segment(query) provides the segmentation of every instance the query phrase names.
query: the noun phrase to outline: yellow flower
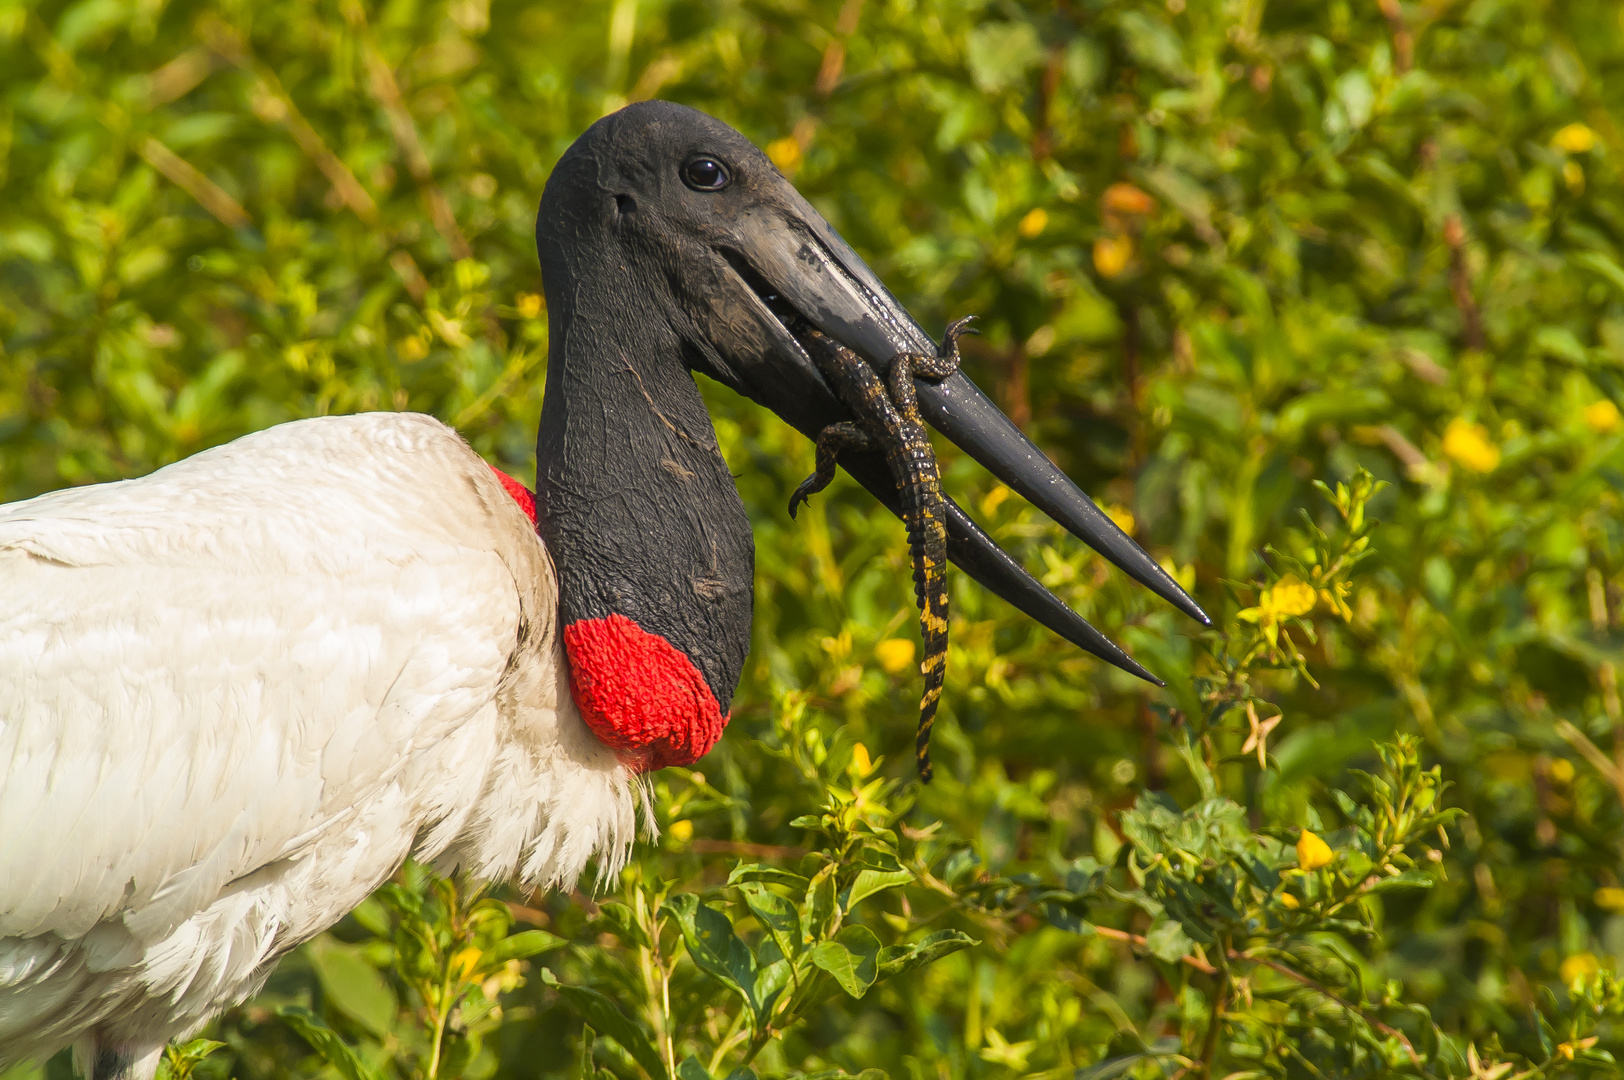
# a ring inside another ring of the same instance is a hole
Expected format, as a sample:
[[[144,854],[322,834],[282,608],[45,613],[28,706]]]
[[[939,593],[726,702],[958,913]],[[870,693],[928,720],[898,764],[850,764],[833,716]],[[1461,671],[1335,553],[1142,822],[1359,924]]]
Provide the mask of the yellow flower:
[[[1483,473],[1491,472],[1499,465],[1501,450],[1488,440],[1486,429],[1482,426],[1457,417],[1449,422],[1444,433],[1443,448],[1445,455],[1469,469]]]
[[[1613,432],[1624,426],[1624,418],[1617,407],[1611,400],[1603,399],[1585,407],[1583,414],[1586,424],[1597,433],[1606,434]]]
[[[1600,965],[1596,957],[1588,952],[1580,952],[1569,956],[1560,964],[1559,977],[1565,985],[1590,978],[1600,970]]]
[[[915,654],[915,643],[909,639],[888,639],[878,643],[875,647],[875,655],[883,670],[889,674],[897,674],[905,670],[913,662]]]
[[[1304,829],[1296,846],[1296,850],[1299,866],[1305,871],[1312,871],[1328,865],[1333,861],[1334,853],[1325,841],[1311,831]]]
[[[981,513],[986,517],[992,517],[998,509],[1012,494],[1011,489],[1004,485],[998,484],[985,496],[980,505]]]
[[[854,745],[852,756],[847,768],[849,773],[857,780],[865,778],[874,771],[874,766],[865,745],[860,742]]]
[[[1585,153],[1592,149],[1598,140],[1594,131],[1584,124],[1575,122],[1562,128],[1552,138],[1552,145],[1569,153]]]
[[[674,840],[680,843],[686,843],[692,838],[694,830],[693,822],[687,819],[683,819],[674,822],[670,825],[669,834]]]
[[[1306,614],[1312,610],[1317,600],[1315,589],[1288,573],[1269,590],[1267,603],[1281,616],[1292,617]]]
[[[1048,214],[1042,207],[1036,207],[1023,216],[1017,225],[1017,229],[1021,236],[1030,239],[1035,238],[1043,232],[1048,222]]]
[[[1624,912],[1624,888],[1613,886],[1604,886],[1596,890],[1593,896],[1593,900],[1596,905],[1606,910],[1617,912]]]
[[[1294,910],[1300,908],[1300,901],[1294,896],[1288,893],[1282,893],[1279,898],[1283,907]]]
[[[1095,241],[1092,255],[1095,268],[1102,277],[1113,278],[1119,275],[1125,270],[1133,256],[1134,248],[1133,240],[1126,236],[1103,236]]]
[[[1319,594],[1310,586],[1288,573],[1271,587],[1262,591],[1257,606],[1240,611],[1237,616],[1244,621],[1260,624],[1272,645],[1277,641],[1279,624],[1282,619],[1308,614],[1316,604]]]
[[[1136,521],[1134,515],[1128,508],[1115,504],[1110,504],[1104,508],[1106,515],[1125,533],[1132,535],[1136,526]]]
[[[791,135],[769,142],[766,152],[772,162],[785,174],[793,173],[803,161],[803,152],[799,142]]]
[[[477,947],[469,946],[452,955],[450,967],[453,974],[459,979],[466,980],[476,968],[483,954]]]
[[[543,307],[543,297],[537,293],[519,293],[515,299],[515,306],[522,318],[533,319],[541,314]]]

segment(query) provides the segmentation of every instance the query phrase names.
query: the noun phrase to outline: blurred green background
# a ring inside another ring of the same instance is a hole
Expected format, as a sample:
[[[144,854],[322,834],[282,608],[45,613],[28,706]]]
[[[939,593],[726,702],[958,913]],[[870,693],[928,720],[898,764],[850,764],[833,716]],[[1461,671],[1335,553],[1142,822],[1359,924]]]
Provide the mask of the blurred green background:
[[[982,943],[856,999],[829,1001],[754,1063],[763,1076],[878,1067],[897,1077],[1615,1075],[1624,1032],[1576,990],[1624,956],[1624,717],[1617,684],[1624,597],[1624,188],[1624,9],[1614,0],[615,0],[611,3],[363,0],[0,0],[0,501],[139,473],[292,417],[376,409],[421,409],[456,425],[487,458],[530,483],[547,345],[532,218],[551,163],[592,120],[628,101],[659,96],[710,111],[756,140],[930,329],[969,312],[983,319],[966,368],[1047,452],[1191,589],[1226,632],[1206,638],[944,445],[945,487],[1042,580],[1169,682],[1160,692],[1093,661],[955,575],[952,649],[932,787],[889,792],[908,840],[963,854],[986,880],[1056,880],[1088,858],[1124,873],[1121,812],[1148,790],[1181,807],[1209,794],[1177,741],[1195,723],[1238,830],[1288,853],[1303,827],[1336,839],[1354,820],[1330,793],[1376,763],[1374,744],[1413,733],[1463,815],[1440,833],[1427,887],[1381,893],[1328,986],[1444,1043],[1421,1064],[1358,1043],[1323,997],[1272,1012],[1261,984],[1212,999],[1198,971],[1043,911],[947,903],[929,928],[960,926]],[[812,842],[803,824],[840,776],[911,778],[916,633],[901,526],[844,478],[791,523],[783,503],[812,465],[812,447],[769,414],[707,384],[718,431],[757,530],[756,635],[727,739],[693,771],[656,776],[662,840],[638,848],[637,879],[716,890],[739,857],[791,862]],[[339,1075],[272,1010],[300,1003],[400,1076],[414,1005],[372,914],[288,958],[264,995],[210,1029],[227,1046],[198,1069],[221,1078]],[[475,1078],[580,1076],[581,1021],[539,970],[616,993],[629,952],[580,894],[507,898],[571,945],[515,967],[460,1070]],[[1225,655],[1296,612],[1270,586],[1337,515],[1310,482],[1350,480],[1361,467],[1390,485],[1371,503],[1373,556],[1294,624],[1307,679],[1271,661],[1225,673]],[[1243,1032],[1302,1021],[1340,1049],[1242,1051]],[[1143,935],[1154,913],[1105,895],[1093,923]],[[900,934],[931,891],[917,883],[882,898]],[[695,989],[691,1036],[722,1015]],[[1209,1014],[1231,1040],[1201,1060]],[[633,1077],[641,1066],[609,1052],[595,1066]],[[1264,759],[1249,736],[1277,710]],[[1591,1009],[1583,1031],[1550,1019]]]

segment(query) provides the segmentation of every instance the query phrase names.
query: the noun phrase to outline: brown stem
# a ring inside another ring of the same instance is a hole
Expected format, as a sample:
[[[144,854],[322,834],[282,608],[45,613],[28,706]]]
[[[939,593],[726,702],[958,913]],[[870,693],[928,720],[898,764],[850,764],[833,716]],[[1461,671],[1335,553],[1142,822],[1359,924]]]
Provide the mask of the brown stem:
[[[1466,231],[1460,217],[1452,214],[1447,217],[1444,224],[1444,238],[1450,249],[1449,285],[1454,301],[1464,320],[1464,337],[1466,345],[1473,350],[1484,351],[1486,344],[1480,310],[1472,294],[1470,279],[1465,257]]]
[[[1218,1039],[1222,1018],[1222,1011],[1227,999],[1231,984],[1231,977],[1226,968],[1220,972],[1219,984],[1214,994],[1210,1011],[1208,1027],[1204,1037],[1201,1058],[1204,1074],[1210,1076],[1217,1051]]]
[[[1032,143],[1033,160],[1042,161],[1051,157],[1053,150],[1053,135],[1051,115],[1053,101],[1059,89],[1063,66],[1063,53],[1058,45],[1051,48],[1039,90],[1035,131]]]
[[[1017,344],[1005,357],[1005,380],[1004,393],[1006,414],[1024,432],[1030,423],[1032,415],[1029,384],[1030,374],[1030,362],[1025,348]]]
[[[1160,745],[1155,714],[1151,709],[1147,698],[1141,697],[1138,710],[1138,718],[1141,733],[1146,772],[1145,785],[1147,790],[1155,791],[1163,789],[1165,778],[1161,760]]]
[[[1414,36],[1405,21],[1398,0],[1378,0],[1378,6],[1389,24],[1394,47],[1394,61],[1397,72],[1402,75],[1413,67],[1414,45]]]
[[[211,50],[255,79],[255,112],[266,120],[283,124],[300,148],[326,176],[342,202],[364,222],[374,224],[378,217],[376,204],[347,166],[328,149],[320,136],[300,112],[274,73],[257,62],[246,44],[234,28],[220,20],[210,18],[201,25],[200,31]]]
[[[846,0],[837,16],[836,35],[825,49],[815,83],[815,92],[820,97],[828,97],[838,83],[842,73],[846,56],[846,41],[857,27],[865,0]]]
[[[689,845],[690,849],[697,853],[727,854],[780,859],[798,859],[807,855],[807,849],[793,846],[769,845],[703,838],[696,838]]]
[[[251,224],[251,219],[240,203],[206,176],[155,138],[145,137],[136,146],[137,153],[161,174],[185,191],[222,223],[233,229]]]
[[[408,170],[422,193],[432,223],[456,259],[472,258],[473,252],[456,219],[444,192],[433,178],[431,164],[423,148],[414,120],[404,102],[392,68],[370,40],[360,4],[345,6],[352,22],[365,38],[364,56],[369,76],[369,89],[388,119],[397,148],[405,160]]]

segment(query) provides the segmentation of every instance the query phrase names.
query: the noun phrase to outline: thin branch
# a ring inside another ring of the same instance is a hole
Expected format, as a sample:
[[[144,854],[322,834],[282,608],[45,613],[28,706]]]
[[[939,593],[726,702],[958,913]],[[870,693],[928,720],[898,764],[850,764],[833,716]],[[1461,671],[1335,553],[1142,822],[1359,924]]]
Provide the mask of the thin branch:
[[[690,842],[690,849],[697,853],[707,853],[744,855],[764,858],[787,859],[799,859],[808,853],[807,849],[801,847],[757,844],[753,843],[702,838],[697,838]]]
[[[1466,230],[1459,216],[1452,214],[1445,219],[1443,233],[1450,252],[1449,286],[1454,300],[1464,319],[1464,341],[1469,348],[1480,351],[1487,347],[1480,310],[1472,294],[1469,273],[1465,258]]]
[[[405,105],[393,70],[370,39],[360,15],[355,21],[365,40],[364,52],[372,95],[387,116],[394,139],[411,175],[422,192],[432,223],[457,260],[472,258],[473,252],[456,219],[442,188],[434,181],[431,164],[423,147],[413,118]],[[360,5],[352,5],[357,12]]]
[[[1394,66],[1400,75],[1412,70],[1414,55],[1414,35],[1406,23],[1398,0],[1378,0],[1378,6],[1388,22],[1394,47]]]
[[[138,142],[136,148],[138,154],[161,174],[190,195],[220,222],[231,228],[239,228],[252,224],[252,220],[240,203],[206,176],[155,138],[148,136]]]
[[[1260,964],[1325,996],[1347,1011],[1357,1014],[1378,1031],[1395,1039],[1403,1046],[1412,1063],[1419,1064],[1419,1057],[1405,1034],[1372,1016],[1362,1007],[1347,1001],[1319,982],[1283,964],[1265,957],[1255,956],[1230,950],[1230,958]]]
[[[828,97],[838,83],[843,71],[846,54],[846,41],[856,30],[865,0],[845,0],[837,17],[836,34],[824,51],[814,88],[819,97]]]
[[[1344,1009],[1361,1017],[1374,1029],[1398,1041],[1414,1063],[1419,1064],[1419,1057],[1405,1034],[1371,1015],[1362,1007],[1346,1000],[1316,980],[1274,960],[1228,948],[1224,954],[1228,960],[1262,965],[1328,998]],[[1095,926],[1095,932],[1109,939],[1121,941],[1137,948],[1148,948],[1146,937],[1107,927]],[[1219,968],[1196,956],[1187,954],[1178,960],[1193,969],[1209,975],[1222,974]]]
[[[303,151],[325,175],[343,202],[366,224],[375,224],[378,217],[376,204],[347,166],[332,152],[312,126],[303,116],[274,73],[257,62],[246,44],[236,30],[221,20],[210,18],[201,23],[200,31],[210,49],[256,80],[254,111],[265,120],[283,124]]]

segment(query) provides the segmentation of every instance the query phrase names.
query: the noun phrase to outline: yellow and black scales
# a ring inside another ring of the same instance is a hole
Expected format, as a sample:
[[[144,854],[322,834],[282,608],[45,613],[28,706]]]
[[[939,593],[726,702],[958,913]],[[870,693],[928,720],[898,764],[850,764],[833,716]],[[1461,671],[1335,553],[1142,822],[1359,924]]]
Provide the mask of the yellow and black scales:
[[[937,355],[900,354],[892,360],[886,381],[857,354],[809,327],[797,334],[838,398],[859,419],[824,427],[816,441],[816,471],[800,484],[790,500],[789,511],[793,518],[800,504],[832,482],[840,450],[882,450],[901,494],[902,515],[907,531],[924,647],[922,669],[925,678],[916,743],[916,759],[920,777],[928,782],[932,775],[928,744],[945,677],[948,637],[947,536],[939,467],[918,409],[914,376],[941,380],[959,369],[958,341],[973,317],[966,317],[949,325]]]

